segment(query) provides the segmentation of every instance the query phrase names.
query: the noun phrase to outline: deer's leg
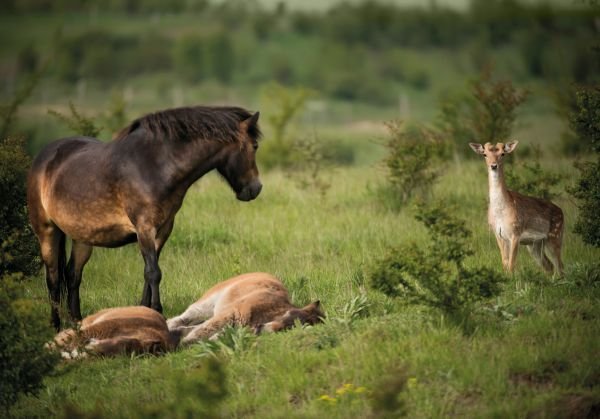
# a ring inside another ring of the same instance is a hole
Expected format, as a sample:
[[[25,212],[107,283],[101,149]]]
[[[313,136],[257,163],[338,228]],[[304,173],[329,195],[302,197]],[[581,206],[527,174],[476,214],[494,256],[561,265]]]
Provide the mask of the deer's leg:
[[[538,264],[547,272],[552,272],[552,264],[548,258],[544,253],[544,242],[542,240],[534,242],[532,245],[527,245],[527,248],[531,255]]]
[[[561,257],[562,237],[558,237],[556,238],[549,238],[548,242],[546,247],[548,255],[551,261],[554,266],[554,272],[560,276],[562,276],[564,272],[564,268]]]
[[[497,243],[501,253],[502,263],[503,268],[506,270],[508,269],[508,242],[504,239],[497,235],[495,235]]]
[[[141,303],[142,306],[150,307],[162,314],[162,306],[160,300],[159,284],[162,278],[162,274],[158,262],[158,253],[156,247],[156,229],[151,227],[147,228],[138,229],[138,241],[145,265],[144,272],[144,277],[145,283]]]
[[[515,267],[518,250],[519,244],[519,237],[517,236],[513,236],[510,240],[509,246],[508,269],[509,272],[512,273],[514,272],[514,267]]]
[[[83,268],[88,261],[92,253],[93,247],[89,245],[73,240],[72,243],[71,255],[66,269],[67,277],[68,304],[69,312],[71,319],[77,321],[82,319],[80,308],[80,301],[79,290],[82,278]]]

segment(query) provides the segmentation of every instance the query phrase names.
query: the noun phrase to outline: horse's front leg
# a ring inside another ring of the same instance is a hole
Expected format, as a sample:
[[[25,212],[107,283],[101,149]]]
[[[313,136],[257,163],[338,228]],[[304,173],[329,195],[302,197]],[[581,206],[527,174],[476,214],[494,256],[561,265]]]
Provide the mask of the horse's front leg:
[[[160,300],[159,284],[162,278],[162,274],[158,264],[158,254],[156,247],[156,229],[152,228],[147,231],[138,231],[138,240],[141,252],[144,259],[145,266],[144,271],[144,277],[145,283],[141,303],[142,306],[150,307],[158,312],[162,313],[162,306]]]

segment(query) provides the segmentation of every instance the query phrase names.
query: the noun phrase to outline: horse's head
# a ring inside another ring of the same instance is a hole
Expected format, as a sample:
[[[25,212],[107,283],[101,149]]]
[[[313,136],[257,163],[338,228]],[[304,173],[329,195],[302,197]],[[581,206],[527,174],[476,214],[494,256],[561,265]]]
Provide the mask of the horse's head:
[[[302,324],[306,324],[313,325],[322,322],[325,317],[324,313],[320,309],[320,302],[318,300],[302,308],[294,308],[286,311],[283,315],[276,318],[272,321],[261,325],[255,328],[255,333],[258,334],[263,333],[276,332],[293,327],[297,320]]]
[[[249,201],[255,199],[259,194],[262,188],[262,184],[259,179],[259,174],[256,163],[256,154],[258,147],[258,140],[260,133],[257,123],[259,116],[259,112],[256,113],[240,123],[238,141],[228,146],[228,153],[221,165],[217,167],[218,172],[224,177],[235,192],[238,199],[242,201]]]

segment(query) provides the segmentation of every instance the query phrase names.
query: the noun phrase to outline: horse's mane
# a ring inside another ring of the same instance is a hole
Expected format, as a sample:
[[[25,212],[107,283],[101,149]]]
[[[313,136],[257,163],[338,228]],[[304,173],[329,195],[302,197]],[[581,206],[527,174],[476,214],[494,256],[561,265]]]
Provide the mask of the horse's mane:
[[[145,115],[135,120],[116,135],[115,140],[122,140],[138,128],[143,128],[151,132],[157,137],[163,137],[169,141],[184,141],[193,139],[210,140],[225,142],[234,142],[239,135],[240,123],[253,115],[248,110],[238,107],[218,107],[196,106],[194,107],[184,107],[169,109]],[[254,124],[248,128],[249,135],[256,140],[260,138],[261,134],[258,125]]]

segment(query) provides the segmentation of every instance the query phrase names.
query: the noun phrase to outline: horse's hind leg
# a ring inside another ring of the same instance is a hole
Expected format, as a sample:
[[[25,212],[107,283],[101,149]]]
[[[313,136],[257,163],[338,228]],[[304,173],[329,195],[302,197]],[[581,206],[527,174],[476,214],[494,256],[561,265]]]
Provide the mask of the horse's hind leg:
[[[73,240],[72,243],[71,255],[67,267],[67,280],[68,302],[69,313],[72,319],[76,321],[81,320],[79,290],[82,278],[83,269],[92,254],[93,247],[89,245]]]
[[[65,243],[65,235],[55,224],[47,224],[36,230],[40,245],[41,255],[45,268],[47,286],[51,303],[51,315],[52,323],[57,331],[60,329],[60,322],[59,309],[61,297],[61,289],[64,285]]]

